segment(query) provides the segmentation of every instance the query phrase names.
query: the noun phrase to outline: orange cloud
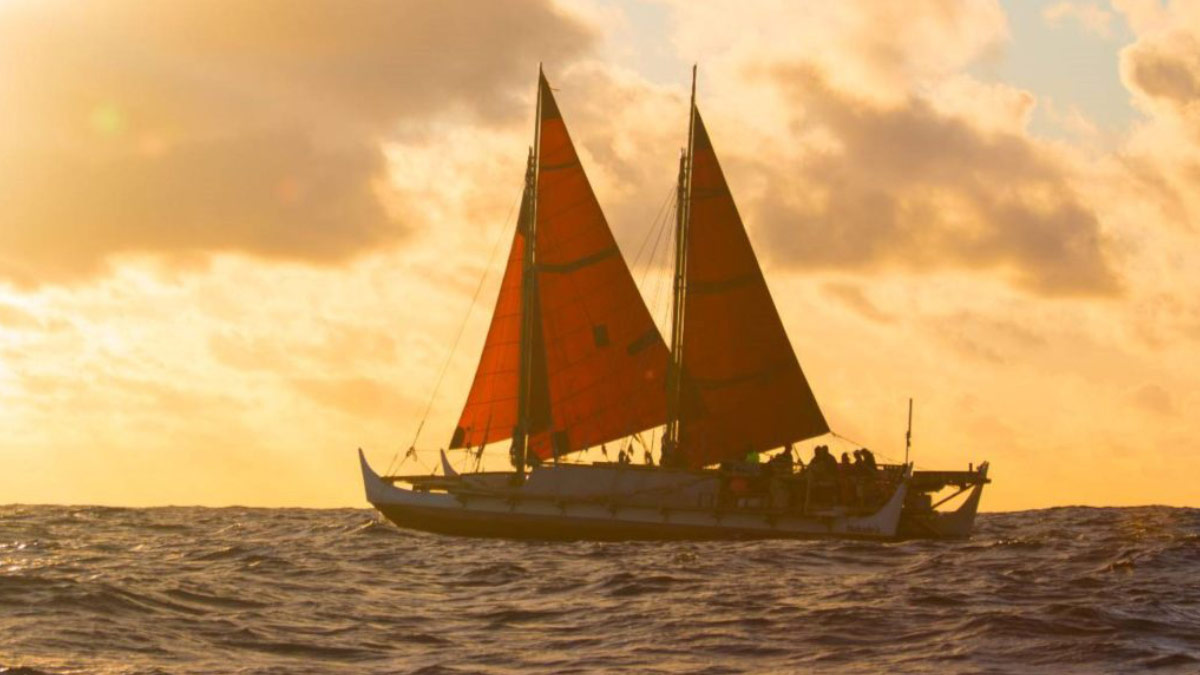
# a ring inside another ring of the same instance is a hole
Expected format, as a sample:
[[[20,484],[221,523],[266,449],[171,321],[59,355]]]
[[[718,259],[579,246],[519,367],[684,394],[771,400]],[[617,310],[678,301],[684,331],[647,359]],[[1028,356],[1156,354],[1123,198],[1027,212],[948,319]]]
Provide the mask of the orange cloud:
[[[1186,109],[1200,99],[1200,41],[1187,34],[1179,34],[1168,40],[1137,45],[1126,52],[1125,60],[1128,71],[1128,80],[1138,92],[1150,98],[1164,101],[1173,106]]]
[[[1137,40],[1120,51],[1120,71],[1122,80],[1131,93],[1133,102],[1147,116],[1132,131],[1127,147],[1128,160],[1135,168],[1138,178],[1154,189],[1168,219],[1193,231],[1200,218],[1200,78],[1200,4],[1176,2],[1165,5],[1127,0],[1114,4],[1123,12],[1137,35]]]
[[[293,385],[296,390],[323,406],[354,416],[390,419],[400,415],[413,416],[419,410],[420,402],[414,397],[408,396],[389,385],[374,379],[365,377],[345,378],[308,378],[294,380]]]
[[[969,119],[940,112],[915,94],[894,105],[874,103],[830,86],[820,73],[805,67],[779,66],[769,71],[769,81],[783,93],[795,127],[827,131],[830,147],[788,157],[759,160],[758,169],[769,175],[767,191],[759,202],[750,204],[751,220],[760,224],[766,244],[763,253],[780,264],[857,269],[896,267],[927,271],[941,269],[998,270],[1026,290],[1047,295],[1106,295],[1116,292],[1120,283],[1094,208],[1071,188],[1072,171],[1021,133],[978,130]]]
[[[401,122],[417,123],[448,115],[463,115],[482,124],[504,124],[522,116],[532,69],[539,59],[566,61],[585,51],[593,38],[588,29],[543,0],[511,4],[371,1],[350,5],[313,1],[169,3],[150,6],[129,0],[100,3],[22,2],[0,3],[0,112],[6,120],[0,136],[0,278],[27,285],[88,277],[103,271],[113,255],[132,252],[187,256],[225,250],[322,264],[397,242],[407,230],[384,205],[385,163],[378,144]]]
[[[831,282],[823,285],[822,289],[826,295],[842,304],[856,314],[876,323],[887,324],[895,322],[897,317],[879,308],[865,293],[862,287],[857,285],[838,282]]]

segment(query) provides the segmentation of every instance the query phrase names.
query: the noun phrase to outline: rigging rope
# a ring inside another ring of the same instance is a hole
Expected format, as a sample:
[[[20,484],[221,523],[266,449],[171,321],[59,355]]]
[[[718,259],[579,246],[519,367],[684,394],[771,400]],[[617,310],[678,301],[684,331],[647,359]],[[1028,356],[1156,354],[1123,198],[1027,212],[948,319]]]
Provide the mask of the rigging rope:
[[[412,441],[397,465],[396,461],[400,453],[398,449],[389,465],[386,473],[391,473],[394,463],[397,470],[410,456],[424,468],[424,463],[417,459],[416,444],[431,411],[438,392],[478,299],[495,262],[496,255],[504,238],[505,226],[510,222],[520,196],[511,203],[507,214],[499,226],[500,230],[497,235],[485,267],[473,294],[469,305],[441,368]]]
[[[842,435],[832,430],[831,429],[828,433],[835,438],[844,441],[860,448],[868,448],[867,445],[858,441]],[[900,464],[894,457],[889,456],[881,451],[871,451],[887,463],[894,464]]]
[[[668,207],[668,203],[673,204],[676,190],[672,186],[668,191],[653,220],[650,228],[648,228],[646,234],[630,267],[631,271],[637,266],[645,249],[646,245],[653,235],[655,239],[655,249],[657,246],[657,241],[661,234],[661,226],[665,223],[664,212],[667,212]],[[653,262],[653,252],[652,250],[651,257],[647,262],[647,271]]]

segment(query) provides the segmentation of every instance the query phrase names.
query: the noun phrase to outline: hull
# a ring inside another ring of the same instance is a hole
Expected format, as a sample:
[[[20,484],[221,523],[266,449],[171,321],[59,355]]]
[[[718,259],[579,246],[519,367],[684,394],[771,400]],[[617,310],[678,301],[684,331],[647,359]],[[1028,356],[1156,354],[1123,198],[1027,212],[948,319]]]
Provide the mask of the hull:
[[[941,512],[923,508],[912,508],[908,504],[902,514],[899,529],[900,536],[904,538],[960,539],[969,537],[973,530],[984,486],[989,482],[987,478],[988,464],[984,463],[977,472],[970,472],[974,482],[959,483],[960,492],[965,492],[967,496],[957,508],[952,511]]]
[[[835,509],[813,514],[800,514],[780,509],[683,506],[679,499],[637,497],[634,491],[615,492],[611,489],[593,489],[591,494],[566,496],[554,488],[572,484],[586,468],[545,469],[525,486],[491,494],[426,491],[398,487],[379,478],[359,452],[367,500],[394,524],[406,528],[448,535],[548,540],[680,540],[809,539],[830,538],[888,540],[896,538],[907,489],[904,481],[878,510],[868,515],[850,515]],[[638,469],[587,469],[592,486],[621,479],[623,485],[638,477]],[[675,492],[688,497],[692,494],[681,488]]]

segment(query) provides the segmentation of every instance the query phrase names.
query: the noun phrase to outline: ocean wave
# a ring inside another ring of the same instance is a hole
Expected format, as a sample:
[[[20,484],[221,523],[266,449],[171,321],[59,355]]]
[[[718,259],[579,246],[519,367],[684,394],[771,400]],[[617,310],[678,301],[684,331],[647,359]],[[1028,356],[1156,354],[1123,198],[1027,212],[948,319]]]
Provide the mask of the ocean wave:
[[[1151,507],[1128,509],[1062,508],[981,516],[976,537],[964,542],[815,542],[551,543],[475,540],[404,532],[364,510],[229,509],[0,506],[0,673],[32,675],[78,673],[238,673],[549,672],[881,672],[1104,672],[1200,670],[1200,592],[1193,580],[1200,557],[1200,510]]]

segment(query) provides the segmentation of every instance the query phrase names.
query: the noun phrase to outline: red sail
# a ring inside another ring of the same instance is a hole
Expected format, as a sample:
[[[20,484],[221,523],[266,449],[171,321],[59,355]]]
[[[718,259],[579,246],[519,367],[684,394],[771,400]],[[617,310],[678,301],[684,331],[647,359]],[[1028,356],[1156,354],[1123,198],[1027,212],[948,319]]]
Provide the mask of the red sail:
[[[522,301],[522,263],[525,239],[520,223],[515,235],[487,336],[473,382],[457,428],[450,444],[451,448],[473,447],[510,438],[518,419],[518,394]]]
[[[690,465],[701,466],[744,456],[749,450],[762,451],[826,433],[829,429],[790,344],[699,113],[694,111],[694,126],[683,350],[684,381],[698,394],[701,406],[685,406],[680,427],[680,447]]]
[[[523,293],[522,288],[528,207],[527,200],[522,196],[520,215],[490,326],[471,389],[449,448],[475,447],[512,438],[519,417],[520,349]],[[549,426],[548,394],[546,385],[544,344],[540,330],[535,330],[531,361],[530,434],[546,432]],[[534,316],[539,314],[535,305]]]
[[[665,380],[668,352],[614,239],[590,185],[547,82],[542,77],[538,184],[536,261],[552,423],[549,446],[535,442],[534,451],[543,458],[581,450],[665,423]]]

